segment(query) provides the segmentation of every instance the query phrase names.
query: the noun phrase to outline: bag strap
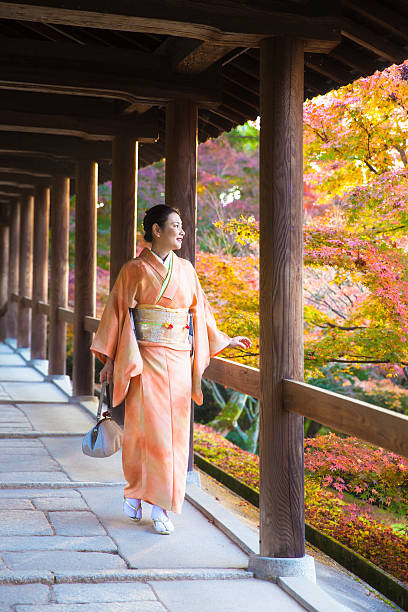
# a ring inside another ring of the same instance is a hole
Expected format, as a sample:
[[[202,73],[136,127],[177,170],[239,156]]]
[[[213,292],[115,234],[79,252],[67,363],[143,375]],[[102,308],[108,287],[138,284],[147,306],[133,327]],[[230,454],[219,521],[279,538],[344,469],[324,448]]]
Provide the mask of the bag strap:
[[[99,400],[97,415],[97,423],[101,419],[104,397],[106,393],[107,404],[108,406],[108,411],[111,412],[111,404],[110,391],[109,386],[105,380],[102,384],[100,393]]]

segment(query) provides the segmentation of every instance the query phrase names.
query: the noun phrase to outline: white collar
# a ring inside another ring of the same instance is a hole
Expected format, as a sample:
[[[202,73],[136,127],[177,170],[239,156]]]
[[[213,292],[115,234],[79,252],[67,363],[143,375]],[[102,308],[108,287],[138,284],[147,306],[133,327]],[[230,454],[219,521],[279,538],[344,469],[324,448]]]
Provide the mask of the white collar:
[[[168,271],[172,255],[172,251],[170,251],[165,260],[164,260],[153,251],[151,249],[152,254],[165,266]]]

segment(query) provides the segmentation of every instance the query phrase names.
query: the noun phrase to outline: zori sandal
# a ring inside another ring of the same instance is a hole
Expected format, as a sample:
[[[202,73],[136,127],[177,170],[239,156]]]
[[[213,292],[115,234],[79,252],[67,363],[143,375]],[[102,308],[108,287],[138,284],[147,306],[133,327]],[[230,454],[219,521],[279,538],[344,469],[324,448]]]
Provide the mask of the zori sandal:
[[[140,521],[142,517],[142,511],[141,500],[137,499],[129,498],[124,498],[124,502],[123,509],[124,513],[132,520],[136,521]],[[136,502],[138,506],[131,505],[133,504],[129,502]]]
[[[168,516],[163,512],[162,512],[159,518],[152,518],[153,524],[154,524],[154,528],[157,533],[165,535],[166,534],[171,534],[174,530],[174,526],[172,522]]]

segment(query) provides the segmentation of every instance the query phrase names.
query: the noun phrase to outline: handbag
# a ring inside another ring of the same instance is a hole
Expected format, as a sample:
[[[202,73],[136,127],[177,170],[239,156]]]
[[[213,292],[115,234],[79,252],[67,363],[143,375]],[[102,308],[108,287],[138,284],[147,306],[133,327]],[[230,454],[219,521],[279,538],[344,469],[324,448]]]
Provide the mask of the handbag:
[[[97,422],[95,426],[84,436],[82,443],[82,452],[86,455],[98,458],[108,457],[114,454],[121,448],[123,440],[123,432],[120,426],[112,419],[111,410],[111,403],[109,389],[106,382],[102,383],[97,414],[96,418]],[[102,409],[105,393],[106,393],[108,409],[102,414]]]

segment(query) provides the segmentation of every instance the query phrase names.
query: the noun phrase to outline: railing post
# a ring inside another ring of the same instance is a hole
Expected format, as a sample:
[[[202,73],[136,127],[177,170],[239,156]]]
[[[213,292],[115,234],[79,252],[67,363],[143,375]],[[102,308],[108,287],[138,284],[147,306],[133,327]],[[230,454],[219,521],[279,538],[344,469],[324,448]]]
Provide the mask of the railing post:
[[[61,320],[58,315],[58,307],[66,308],[68,304],[69,258],[69,195],[70,181],[68,177],[62,176],[56,176],[53,184],[51,204],[51,228],[50,261],[51,274],[50,279],[50,318],[49,341],[49,375],[65,375],[66,371],[66,322]]]
[[[32,297],[33,255],[33,224],[34,198],[31,193],[27,193],[23,197],[21,205],[20,225],[19,276],[19,292],[20,300],[18,306],[18,348],[27,348],[30,344],[31,307],[23,304],[21,301],[21,297]]]
[[[17,339],[18,329],[18,303],[11,299],[11,294],[19,294],[19,255],[20,249],[19,245],[20,241],[20,210],[21,204],[18,199],[11,204],[9,234],[9,267],[8,290],[8,311],[7,316],[8,336],[13,339]]]
[[[181,249],[176,253],[182,257],[188,259],[195,265],[196,247],[197,201],[197,146],[198,114],[197,105],[192,101],[183,99],[170,102],[167,107],[166,116],[166,127],[165,150],[166,157],[165,176],[165,197],[166,205],[176,207],[180,210],[183,226],[187,229]],[[190,444],[188,464],[188,480],[199,483],[199,473],[194,471],[194,447],[193,443],[194,423],[194,404],[192,400],[191,405],[190,434]]]
[[[0,341],[4,341],[7,337],[7,313],[6,315],[8,304],[8,279],[9,257],[9,227],[4,221],[6,220],[1,220],[0,225]]]
[[[49,187],[44,184],[37,184],[35,188],[34,201],[34,228],[33,251],[33,290],[32,295],[33,299],[32,310],[31,343],[31,359],[36,359],[45,360],[47,356],[47,315],[39,312],[37,301],[47,302],[48,298],[48,255],[49,233],[49,211],[50,191]]]
[[[127,261],[135,257],[136,249],[137,196],[138,145],[138,143],[134,137],[121,134],[113,138],[112,153],[112,198],[111,221],[110,266],[110,288],[112,288],[122,265]]]
[[[98,168],[95,161],[84,159],[79,161],[77,166],[76,189],[75,226],[75,299],[74,332],[73,379],[73,396],[93,396],[94,382],[94,357],[90,350],[93,334],[84,330],[84,316],[95,316],[96,296],[96,229],[97,179]]]
[[[260,389],[260,555],[251,557],[249,567],[257,577],[273,579],[277,577],[303,574],[315,579],[313,558],[305,556],[304,515],[304,473],[303,418],[284,409],[282,390],[282,379],[287,378],[303,380],[302,248],[302,198],[303,192],[302,169],[302,121],[304,54],[302,40],[282,36],[263,40],[261,46],[260,90],[261,116],[260,151]]]

